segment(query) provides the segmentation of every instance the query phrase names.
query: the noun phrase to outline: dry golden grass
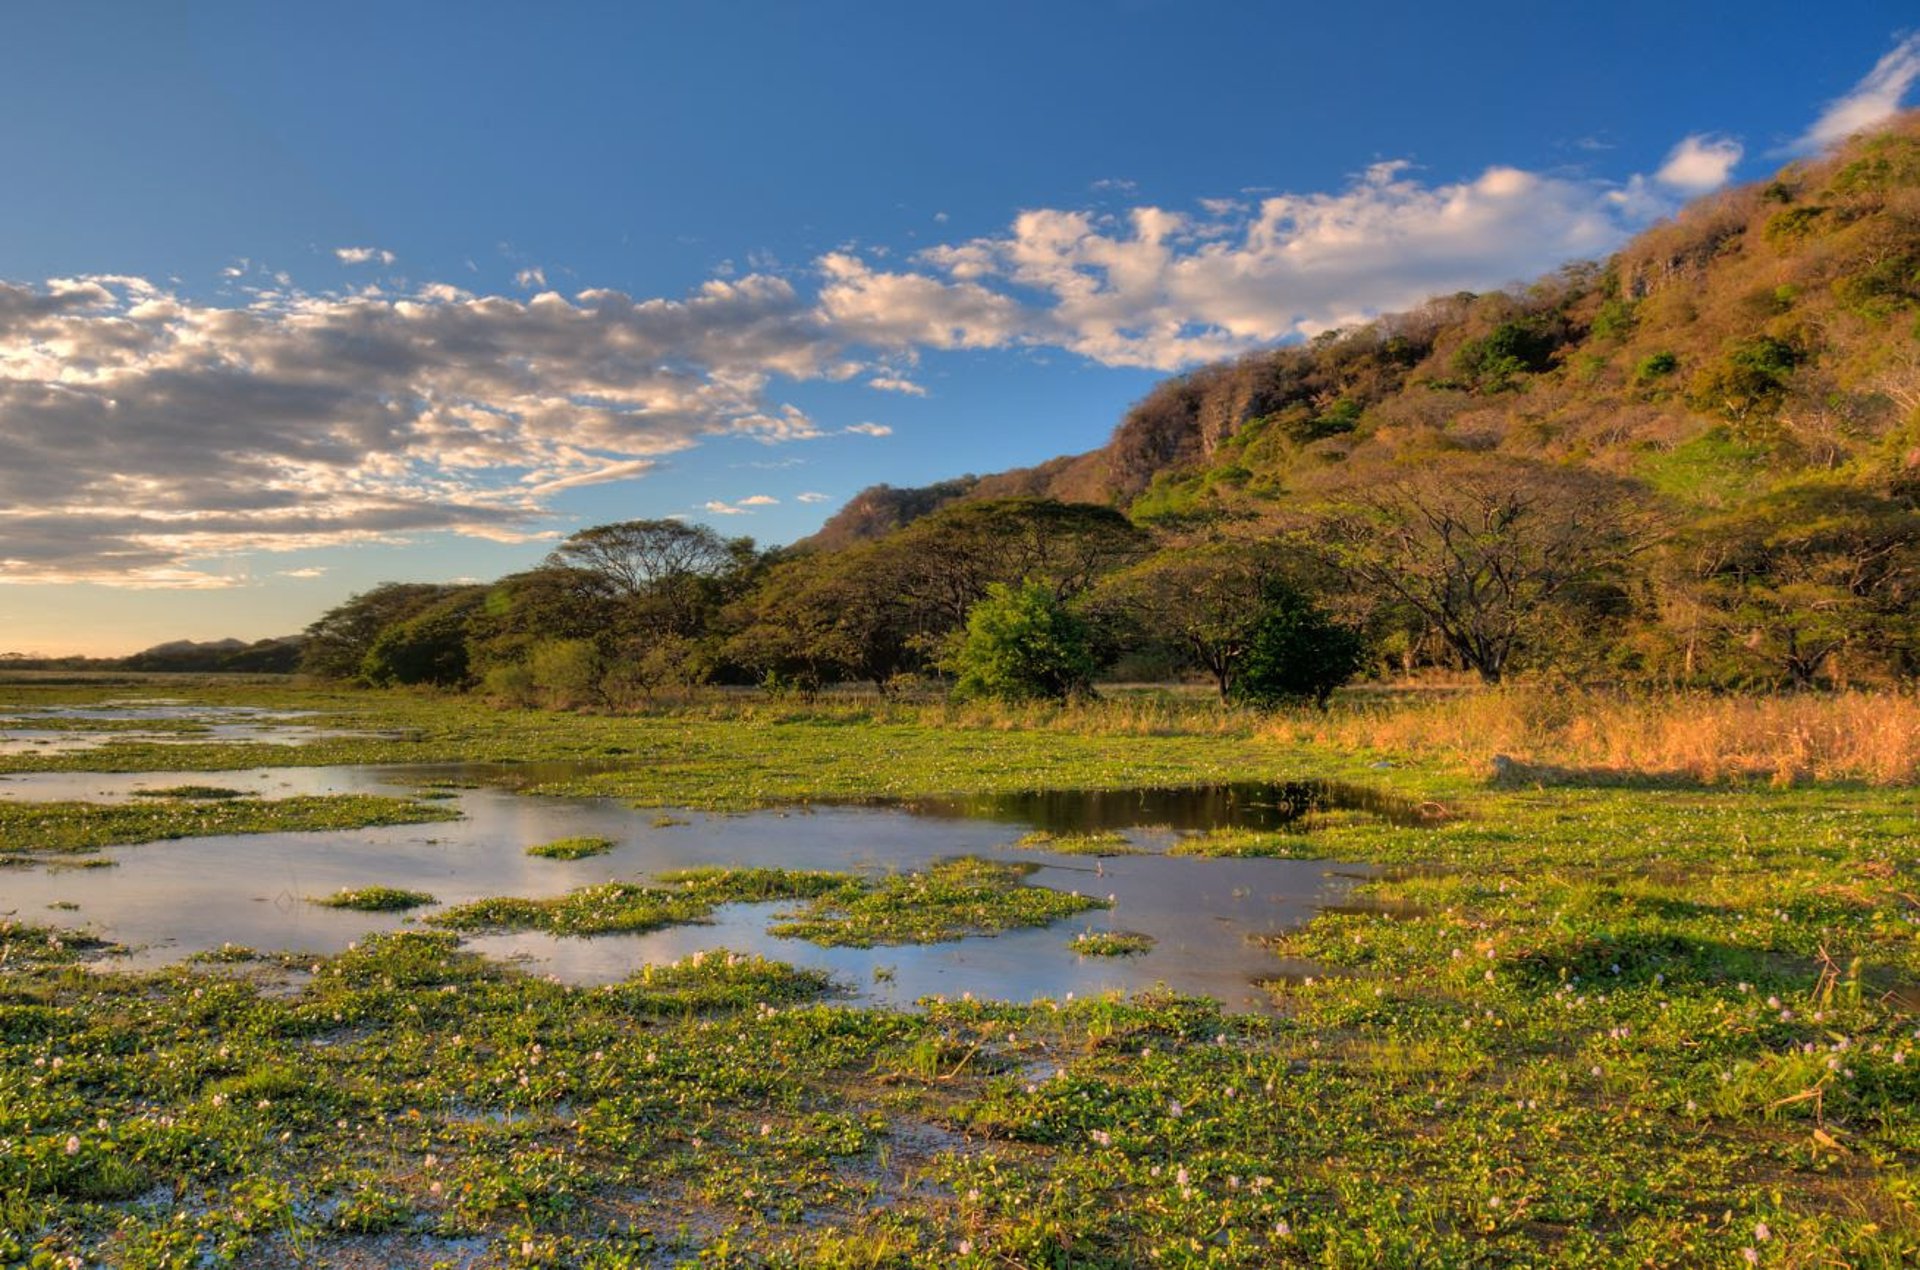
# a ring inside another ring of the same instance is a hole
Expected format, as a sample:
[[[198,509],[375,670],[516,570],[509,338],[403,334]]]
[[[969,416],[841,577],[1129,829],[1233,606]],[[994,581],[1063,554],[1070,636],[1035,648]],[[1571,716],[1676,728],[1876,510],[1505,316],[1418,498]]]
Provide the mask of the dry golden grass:
[[[935,687],[909,697],[835,692],[812,700],[770,700],[752,693],[713,693],[668,709],[715,719],[767,722],[837,721],[975,730],[1063,732],[1091,736],[1252,736],[1286,745],[1413,758],[1520,784],[1665,781],[1702,784],[1848,782],[1885,786],[1920,783],[1920,692],[1852,691],[1826,695],[1726,696],[1697,693],[1643,696],[1549,684],[1482,688],[1464,679],[1434,678],[1410,689],[1363,689],[1341,694],[1328,712],[1304,708],[1269,715],[1227,706],[1205,689],[1122,690],[1072,703],[952,702],[938,698]]]
[[[1560,688],[1516,687],[1426,697],[1349,702],[1324,715],[1297,713],[1273,718],[1260,734],[1279,741],[1415,755],[1524,783],[1577,779],[1659,779],[1705,783],[1841,781],[1883,785],[1910,785],[1920,774],[1920,696],[1902,691],[1743,697],[1690,694],[1642,698]]]

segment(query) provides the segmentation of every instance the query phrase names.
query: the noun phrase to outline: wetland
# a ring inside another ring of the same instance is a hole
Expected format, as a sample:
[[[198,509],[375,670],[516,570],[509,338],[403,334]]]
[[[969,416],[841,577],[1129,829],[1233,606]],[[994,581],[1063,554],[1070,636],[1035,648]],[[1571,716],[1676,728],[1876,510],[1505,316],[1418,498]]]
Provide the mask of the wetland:
[[[879,709],[691,708],[627,716],[555,716],[430,697],[266,687],[185,689],[158,714],[82,686],[4,686],[4,715],[90,738],[0,754],[0,1262],[29,1265],[822,1265],[1903,1264],[1920,1253],[1910,1172],[1920,1150],[1916,802],[1906,787],[1495,786],[1473,772],[1399,753],[1318,749],[1212,723],[1134,732],[1124,714],[979,726]]]

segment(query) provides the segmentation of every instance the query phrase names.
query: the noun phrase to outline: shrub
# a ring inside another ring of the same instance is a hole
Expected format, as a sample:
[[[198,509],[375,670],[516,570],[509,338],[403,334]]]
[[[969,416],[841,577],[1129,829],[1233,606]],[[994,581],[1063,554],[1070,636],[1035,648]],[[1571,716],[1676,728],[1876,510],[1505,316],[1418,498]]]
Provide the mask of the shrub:
[[[583,639],[544,640],[532,648],[527,662],[531,681],[549,707],[566,709],[590,705],[599,699],[603,660],[598,650],[591,641]]]
[[[1289,588],[1276,586],[1229,690],[1230,700],[1260,708],[1309,701],[1324,707],[1333,690],[1353,677],[1365,663],[1365,642],[1357,632],[1336,623],[1304,596]]]
[[[987,596],[970,610],[964,639],[947,666],[957,674],[956,696],[987,697],[1005,701],[1060,700],[1090,692],[1094,667],[1085,626],[1043,585],[1029,580],[1015,587],[1000,583],[990,584]]]

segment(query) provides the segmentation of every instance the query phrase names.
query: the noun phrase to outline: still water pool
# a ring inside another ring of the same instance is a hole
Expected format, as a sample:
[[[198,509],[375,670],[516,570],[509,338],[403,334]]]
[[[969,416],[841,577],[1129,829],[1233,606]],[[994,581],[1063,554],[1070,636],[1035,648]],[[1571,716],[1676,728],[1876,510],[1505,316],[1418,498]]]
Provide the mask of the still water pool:
[[[1214,996],[1233,1009],[1263,1008],[1258,982],[1312,969],[1277,959],[1257,937],[1303,923],[1324,907],[1343,903],[1362,870],[1332,861],[1174,857],[1163,854],[1182,831],[1221,827],[1280,829],[1314,810],[1337,808],[1411,824],[1413,810],[1367,791],[1317,784],[1223,786],[1200,789],[1037,793],[864,805],[815,805],[732,814],[634,807],[616,799],[527,796],[510,788],[530,775],[527,767],[379,767],[353,766],[204,773],[37,773],[0,777],[0,799],[117,801],[194,780],[270,797],[332,793],[408,793],[440,785],[463,819],[444,823],[340,831],[211,837],[109,849],[98,856],[116,867],[75,869],[56,862],[0,870],[0,914],[88,931],[131,950],[107,965],[157,966],[230,943],[266,951],[335,952],[375,931],[405,928],[409,917],[321,908],[309,899],[373,884],[430,892],[443,906],[499,895],[545,897],[586,885],[704,865],[765,865],[881,874],[922,868],[941,858],[966,854],[1037,864],[1030,883],[1112,899],[1114,906],[1043,927],[920,947],[830,948],[768,935],[767,924],[787,903],[726,905],[711,922],[642,934],[572,938],[526,933],[469,936],[466,946],[572,983],[614,982],[642,965],[722,947],[831,971],[859,1000],[900,1006],[933,995],[1023,1000],[1155,988]],[[1028,831],[1122,833],[1140,853],[1101,858],[1014,845]],[[1084,929],[1139,932],[1157,941],[1148,953],[1124,958],[1081,957],[1066,947]],[[618,844],[607,854],[572,862],[528,857],[530,845],[576,835],[604,836]]]

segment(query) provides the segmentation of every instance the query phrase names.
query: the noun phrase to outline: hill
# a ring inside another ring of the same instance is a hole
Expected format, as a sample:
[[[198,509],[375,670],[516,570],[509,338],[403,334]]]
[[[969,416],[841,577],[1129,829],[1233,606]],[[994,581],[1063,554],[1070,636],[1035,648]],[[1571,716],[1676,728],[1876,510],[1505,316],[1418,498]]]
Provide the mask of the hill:
[[[1774,178],[1699,200],[1601,263],[1574,263],[1521,289],[1437,297],[1416,310],[1164,380],[1126,414],[1102,449],[1029,468],[912,490],[878,487],[856,496],[811,542],[831,548],[878,537],[954,501],[1024,495],[1113,504],[1144,523],[1263,515],[1456,452],[1592,469],[1644,489],[1689,517],[1730,510],[1809,473],[1837,474],[1892,492],[1907,489],[1920,465],[1920,113],[1912,113],[1821,158],[1785,167]]]

